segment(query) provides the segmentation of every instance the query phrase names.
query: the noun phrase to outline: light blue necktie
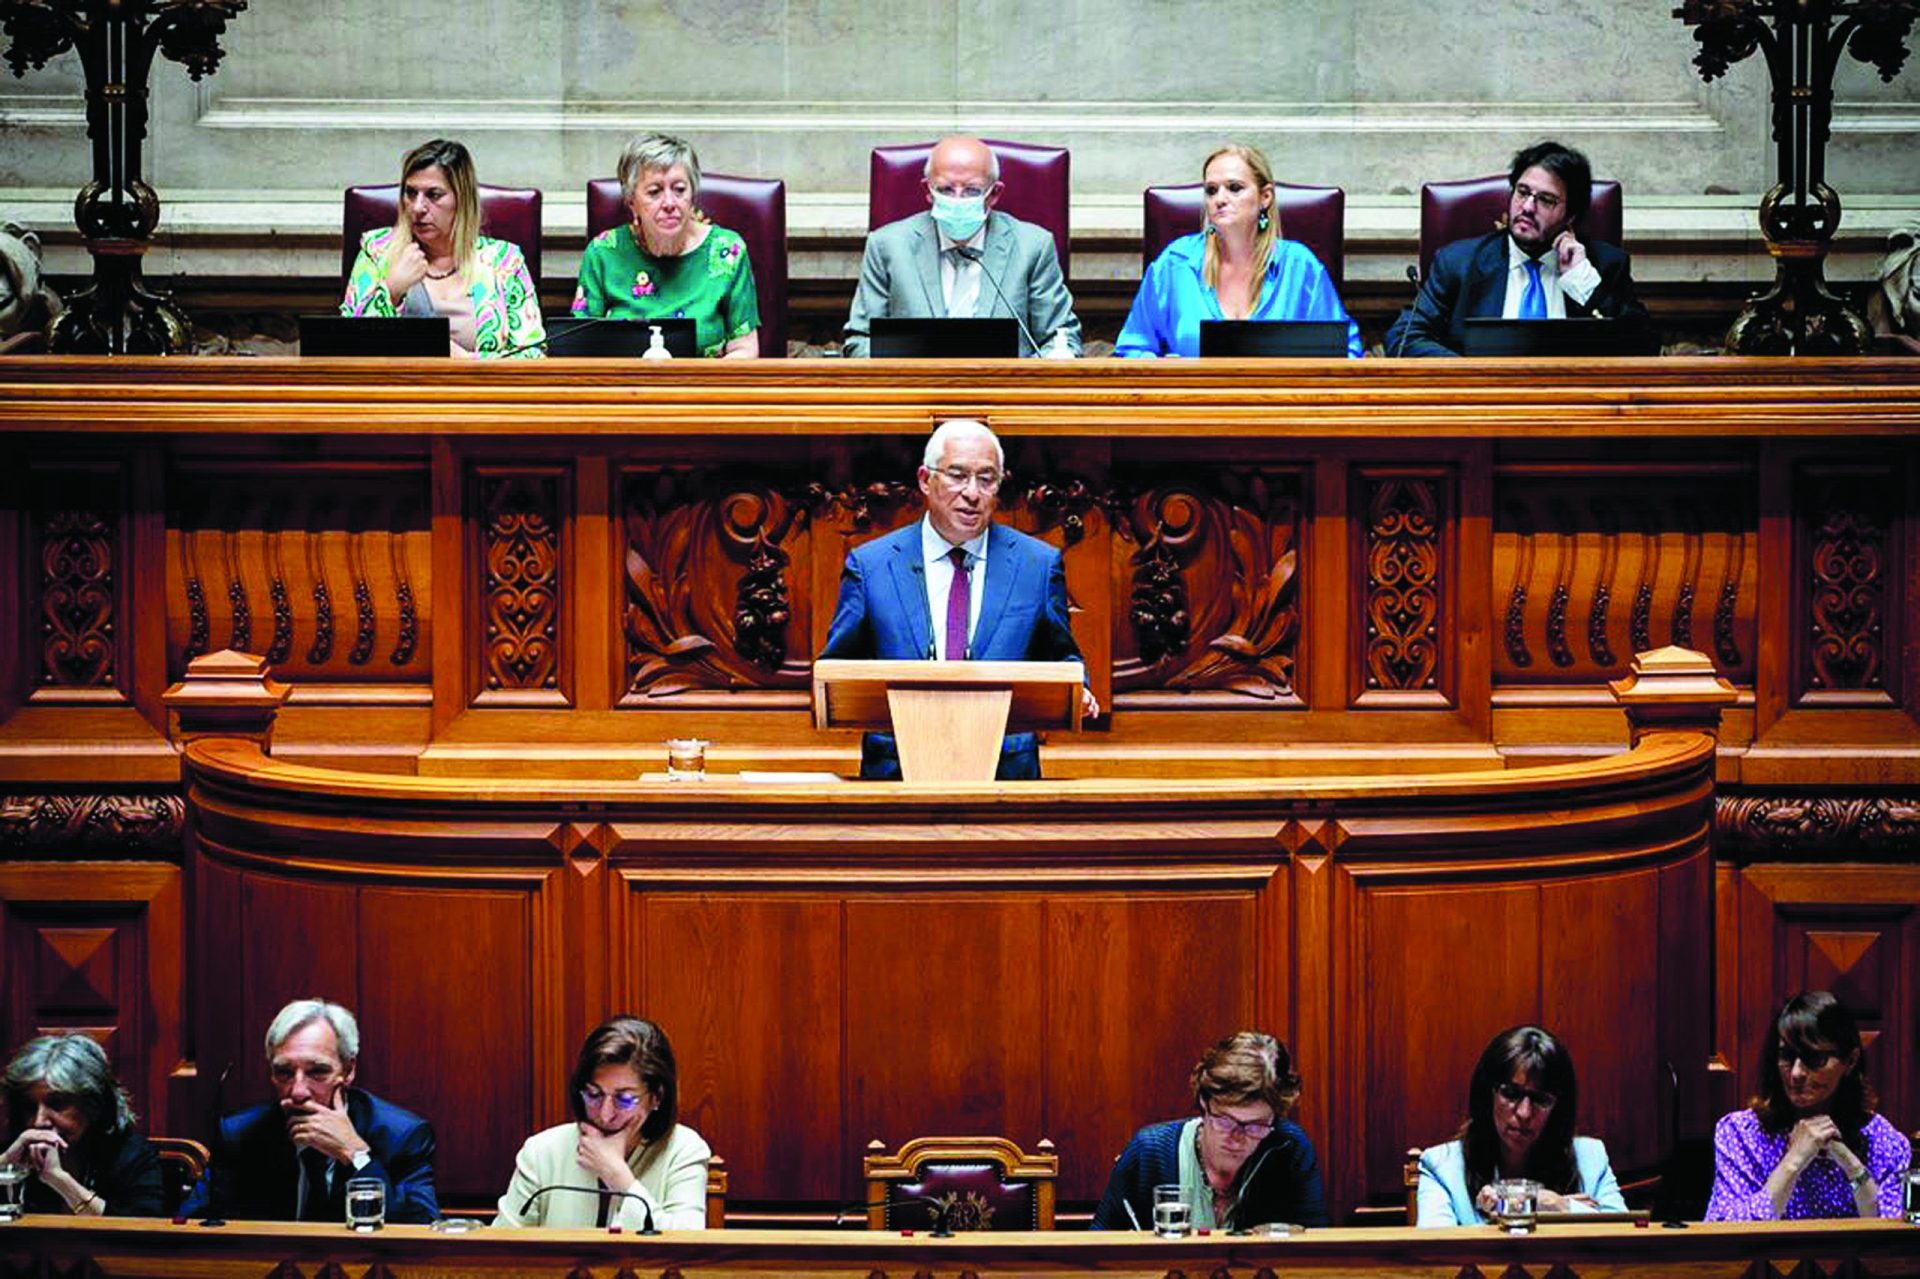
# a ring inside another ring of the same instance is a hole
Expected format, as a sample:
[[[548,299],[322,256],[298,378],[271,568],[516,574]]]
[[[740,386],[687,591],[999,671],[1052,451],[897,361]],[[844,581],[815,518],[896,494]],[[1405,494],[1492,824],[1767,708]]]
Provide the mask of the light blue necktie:
[[[1528,278],[1519,307],[1518,318],[1529,320],[1543,320],[1547,318],[1545,295],[1538,261],[1528,258],[1524,263]]]

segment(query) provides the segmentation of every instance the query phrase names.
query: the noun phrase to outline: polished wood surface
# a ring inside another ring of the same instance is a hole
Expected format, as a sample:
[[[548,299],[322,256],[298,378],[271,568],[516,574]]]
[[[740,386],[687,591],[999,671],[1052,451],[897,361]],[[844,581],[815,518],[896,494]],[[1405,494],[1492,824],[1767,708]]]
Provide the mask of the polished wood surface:
[[[360,1236],[335,1226],[230,1224],[213,1229],[160,1222],[80,1223],[71,1219],[32,1217],[0,1230],[0,1253],[25,1272],[36,1266],[98,1275],[254,1279],[274,1274],[373,1273],[446,1279],[514,1274],[676,1276],[706,1275],[918,1276],[1100,1274],[1155,1279],[1194,1274],[1246,1279],[1284,1273],[1333,1277],[1389,1274],[1450,1279],[1476,1274],[1631,1279],[1744,1279],[1757,1273],[1920,1275],[1914,1228],[1903,1223],[1848,1221],[1693,1225],[1682,1231],[1615,1225],[1551,1225],[1522,1238],[1480,1228],[1315,1230],[1287,1238],[1200,1236],[1166,1241],[1139,1234],[1060,1232],[962,1234],[944,1241],[909,1233],[735,1230],[667,1233],[653,1239],[595,1231],[478,1231],[448,1236],[420,1226],[397,1226]]]

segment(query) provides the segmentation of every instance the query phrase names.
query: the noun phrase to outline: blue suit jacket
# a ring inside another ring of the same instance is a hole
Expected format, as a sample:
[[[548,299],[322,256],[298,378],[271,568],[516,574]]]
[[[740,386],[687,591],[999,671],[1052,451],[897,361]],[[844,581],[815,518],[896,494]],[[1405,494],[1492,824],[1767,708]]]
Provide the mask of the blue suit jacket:
[[[1427,356],[1461,355],[1465,348],[1468,318],[1499,318],[1504,308],[1508,270],[1506,231],[1497,231],[1481,237],[1453,242],[1438,250],[1411,307],[1402,312],[1385,337],[1384,349],[1388,355]],[[1568,317],[1589,316],[1645,323],[1647,315],[1634,293],[1628,255],[1617,247],[1596,240],[1586,242],[1587,255],[1602,279],[1584,306],[1565,298]]]
[[[277,1104],[268,1103],[222,1118],[207,1172],[180,1210],[183,1215],[242,1220],[295,1220],[299,1164]],[[439,1217],[434,1181],[435,1138],[429,1122],[365,1091],[348,1088],[348,1118],[370,1148],[370,1161],[358,1173],[343,1165],[334,1170],[328,1219],[344,1221],[344,1184],[351,1177],[375,1177],[386,1183],[386,1220],[393,1223],[428,1224]]]
[[[921,520],[853,549],[844,564],[838,601],[821,657],[888,660],[928,660],[935,652],[922,549]],[[989,530],[982,604],[969,649],[973,660],[1080,660],[1070,624],[1061,552],[1044,542],[995,522]],[[1039,777],[1037,739],[1031,733],[1011,735],[1004,742],[997,776],[1002,779],[1030,779]],[[862,778],[890,780],[899,777],[899,763],[891,735],[869,733],[863,741]]]

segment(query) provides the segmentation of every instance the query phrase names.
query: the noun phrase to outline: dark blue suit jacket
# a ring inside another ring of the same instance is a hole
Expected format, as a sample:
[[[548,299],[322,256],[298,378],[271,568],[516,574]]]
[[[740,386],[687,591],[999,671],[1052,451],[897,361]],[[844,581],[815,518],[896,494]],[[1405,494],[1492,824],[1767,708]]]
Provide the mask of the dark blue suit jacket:
[[[295,1220],[299,1164],[278,1105],[269,1103],[222,1118],[207,1172],[180,1211],[186,1216],[211,1216],[234,1220]],[[344,1221],[344,1184],[352,1177],[376,1177],[386,1183],[386,1221],[426,1225],[440,1216],[434,1185],[435,1138],[429,1122],[365,1091],[348,1088],[348,1116],[370,1149],[370,1160],[360,1172],[339,1164],[333,1174],[328,1220]]]
[[[934,656],[933,624],[922,554],[921,520],[853,549],[844,564],[838,601],[821,658],[923,660]],[[973,660],[1048,661],[1081,660],[1071,631],[1061,552],[1044,542],[995,522],[990,525],[981,611],[973,633],[969,655]],[[1037,739],[1031,733],[1008,736],[1003,745],[997,776],[1002,780],[1039,778]],[[891,781],[901,775],[892,735],[869,733],[863,741],[861,777]]]
[[[1500,318],[1506,298],[1508,233],[1502,230],[1474,239],[1452,242],[1438,251],[1411,307],[1403,311],[1386,335],[1383,348],[1388,355],[1427,356],[1459,355],[1465,350],[1467,318]],[[1584,306],[1565,298],[1568,317],[1588,316],[1643,322],[1648,317],[1634,294],[1628,254],[1616,247],[1597,240],[1586,242],[1587,255],[1602,279]]]

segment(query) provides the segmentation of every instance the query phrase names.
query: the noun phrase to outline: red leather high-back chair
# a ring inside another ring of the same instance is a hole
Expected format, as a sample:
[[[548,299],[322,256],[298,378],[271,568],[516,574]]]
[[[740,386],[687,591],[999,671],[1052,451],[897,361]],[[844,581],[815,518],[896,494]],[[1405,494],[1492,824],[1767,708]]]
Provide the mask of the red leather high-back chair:
[[[1000,1137],[914,1138],[890,1156],[883,1141],[870,1141],[864,1162],[870,1230],[931,1229],[936,1219],[936,1203],[953,1231],[1028,1231],[1053,1229],[1058,1161],[1051,1142],[1042,1138],[1033,1154]]]
[[[1275,182],[1274,204],[1280,215],[1283,237],[1300,242],[1310,249],[1328,271],[1337,290],[1344,284],[1344,189],[1337,187],[1307,186]],[[1144,201],[1143,268],[1151,264],[1174,238],[1202,229],[1205,205],[1201,183],[1146,188]]]
[[[1009,215],[1045,228],[1053,235],[1063,277],[1069,277],[1069,184],[1070,154],[1065,148],[983,139],[999,162],[1003,191],[995,207]],[[876,147],[870,155],[869,231],[929,208],[922,183],[933,142]]]
[[[713,223],[739,233],[745,242],[755,285],[761,323],[758,331],[762,358],[785,358],[787,351],[788,276],[786,190],[785,181],[703,172],[697,202]],[[587,190],[587,239],[630,220],[617,177],[590,180]]]
[[[1481,236],[1493,231],[1507,209],[1511,187],[1505,173],[1475,179],[1424,183],[1422,188],[1419,250],[1421,275],[1424,280],[1436,251],[1452,241]],[[1600,240],[1619,247],[1622,242],[1622,190],[1618,181],[1594,179],[1588,211],[1577,222],[1576,229],[1583,240]]]
[[[542,191],[535,188],[516,188],[480,184],[481,234],[514,243],[520,248],[537,290],[541,276]],[[399,211],[399,185],[347,187],[344,196],[341,285],[343,290],[365,232],[395,225]]]

